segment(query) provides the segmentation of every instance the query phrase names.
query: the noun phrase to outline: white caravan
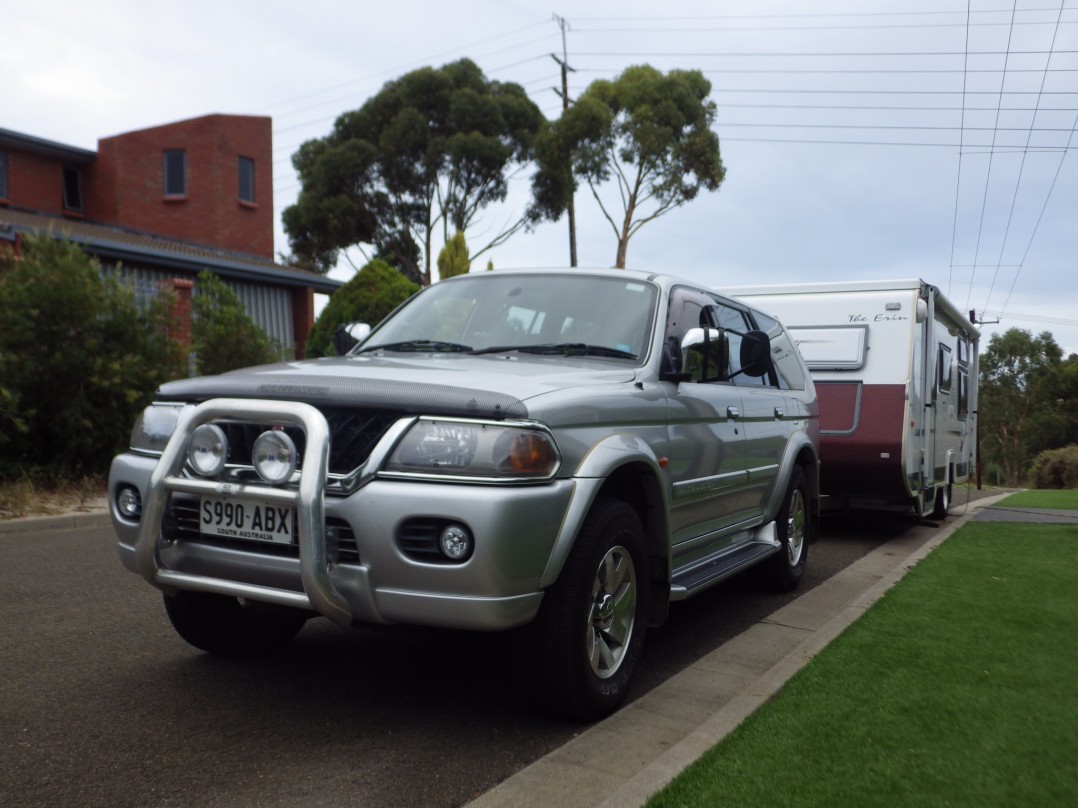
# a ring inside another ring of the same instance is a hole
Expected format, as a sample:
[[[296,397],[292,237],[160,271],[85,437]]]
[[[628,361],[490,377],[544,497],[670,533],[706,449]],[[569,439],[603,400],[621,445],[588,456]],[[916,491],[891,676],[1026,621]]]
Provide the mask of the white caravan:
[[[950,506],[953,484],[967,482],[975,467],[979,330],[936,287],[917,279],[726,288],[725,292],[779,318],[794,337],[815,381],[820,408],[822,493],[844,500],[910,504],[917,514],[943,518]]]

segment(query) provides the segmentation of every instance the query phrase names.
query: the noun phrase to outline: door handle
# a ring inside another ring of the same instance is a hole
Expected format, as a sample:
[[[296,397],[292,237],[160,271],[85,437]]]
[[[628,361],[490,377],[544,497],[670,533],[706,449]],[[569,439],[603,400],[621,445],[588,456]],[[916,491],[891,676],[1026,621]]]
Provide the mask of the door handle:
[[[785,417],[786,413],[784,407],[775,407],[774,414],[776,419],[781,419]]]
[[[739,408],[734,406],[727,406],[727,417],[733,419],[740,418],[740,413]]]

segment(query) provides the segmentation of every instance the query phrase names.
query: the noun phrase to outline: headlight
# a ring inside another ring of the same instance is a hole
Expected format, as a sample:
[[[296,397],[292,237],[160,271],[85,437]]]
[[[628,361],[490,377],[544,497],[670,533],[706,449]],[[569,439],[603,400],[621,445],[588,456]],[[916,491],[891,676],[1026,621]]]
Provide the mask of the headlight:
[[[139,416],[132,430],[129,447],[134,451],[160,455],[174,432],[182,409],[182,405],[154,404],[146,408]]]
[[[538,427],[495,423],[420,419],[409,431],[397,446],[385,467],[386,471],[392,473],[435,475],[513,480],[550,479],[556,472],[560,463],[560,457],[552,436]]]

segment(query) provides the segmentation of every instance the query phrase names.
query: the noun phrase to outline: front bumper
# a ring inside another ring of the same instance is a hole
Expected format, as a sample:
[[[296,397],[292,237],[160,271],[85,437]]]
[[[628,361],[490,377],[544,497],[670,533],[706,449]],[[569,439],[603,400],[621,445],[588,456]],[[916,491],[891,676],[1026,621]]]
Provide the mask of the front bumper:
[[[187,436],[198,425],[224,416],[264,423],[300,425],[308,435],[303,469],[325,469],[328,435],[321,413],[305,404],[238,400],[214,400],[185,412],[161,459],[130,453],[114,458],[109,479],[110,509],[123,564],[160,589],[204,591],[312,610],[341,623],[400,623],[478,630],[502,630],[531,621],[543,597],[539,585],[576,487],[571,480],[509,486],[380,479],[374,471],[361,477],[359,486],[347,497],[325,497],[325,474],[302,473],[297,489],[196,480],[182,475]],[[161,528],[171,498],[203,494],[274,502],[296,508],[298,553],[292,557],[263,553],[257,545],[222,546],[195,536],[186,541],[166,537]],[[403,525],[414,516],[465,524],[475,537],[475,550],[465,563],[456,564],[422,562],[403,552],[397,540]],[[335,562],[327,544],[326,520],[346,522],[355,538],[358,560]],[[124,517],[116,507],[117,494],[124,485],[139,489],[144,509],[138,522]],[[387,444],[372,452],[373,465],[392,448]],[[399,437],[398,432],[386,436],[389,445]]]

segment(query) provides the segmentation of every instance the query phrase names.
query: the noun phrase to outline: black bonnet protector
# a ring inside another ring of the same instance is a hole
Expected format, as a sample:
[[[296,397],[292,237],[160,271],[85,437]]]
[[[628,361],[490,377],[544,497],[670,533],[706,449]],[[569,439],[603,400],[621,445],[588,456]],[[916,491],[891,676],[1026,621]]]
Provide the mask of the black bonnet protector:
[[[496,420],[528,418],[528,408],[519,399],[502,393],[445,385],[382,379],[351,378],[303,373],[238,371],[222,375],[179,380],[161,385],[156,396],[157,400],[201,401],[221,397],[297,401],[318,405],[377,409],[417,415],[441,415]]]

